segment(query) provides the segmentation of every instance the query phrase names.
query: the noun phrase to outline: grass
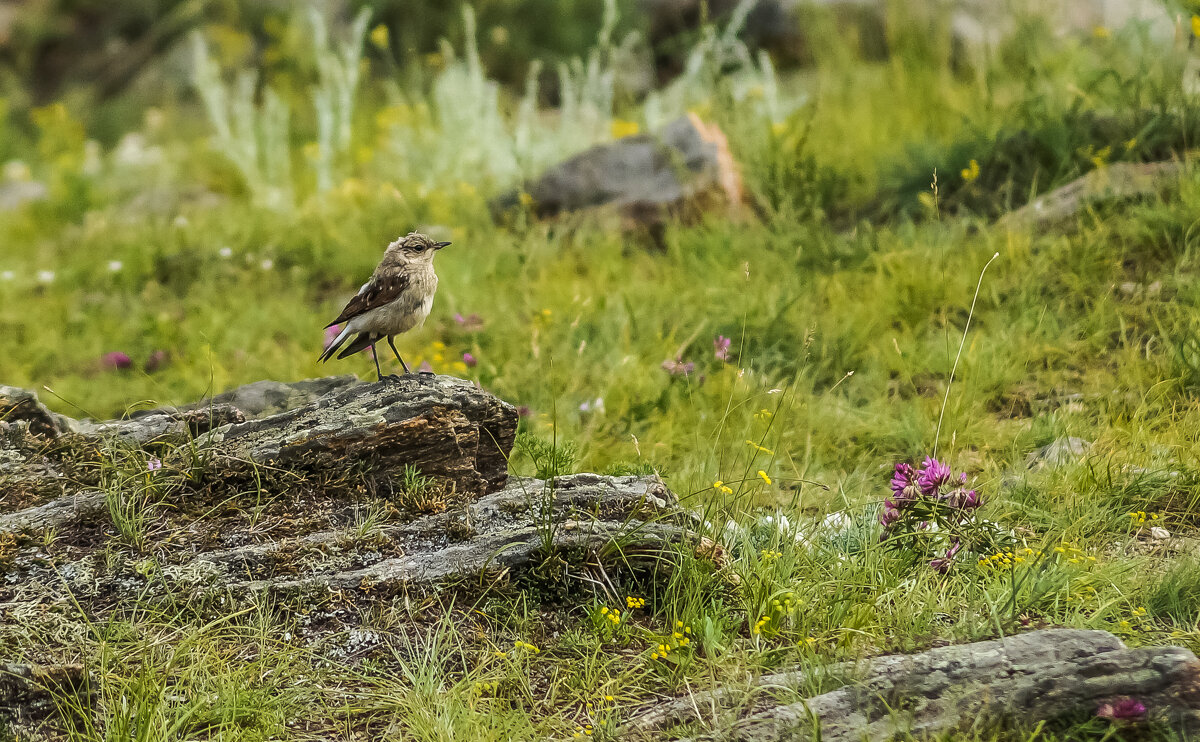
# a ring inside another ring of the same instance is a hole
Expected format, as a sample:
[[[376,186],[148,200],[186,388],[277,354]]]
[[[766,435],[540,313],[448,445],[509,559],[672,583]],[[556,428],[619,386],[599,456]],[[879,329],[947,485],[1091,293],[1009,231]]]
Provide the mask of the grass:
[[[318,367],[322,329],[396,235],[420,227],[455,243],[438,257],[440,290],[430,322],[399,342],[406,360],[471,379],[528,411],[512,464],[523,475],[572,471],[657,472],[720,533],[731,562],[724,572],[683,549],[668,576],[616,570],[616,595],[525,582],[485,593],[414,595],[360,607],[269,602],[143,604],[134,595],[101,620],[58,607],[19,629],[0,627],[0,647],[17,657],[51,645],[62,658],[87,658],[100,677],[101,722],[72,730],[71,739],[498,739],[606,735],[606,725],[634,706],[771,669],[984,638],[1042,624],[1107,629],[1133,644],[1200,643],[1194,558],[1155,543],[1129,513],[1155,513],[1176,538],[1192,538],[1200,511],[1197,231],[1200,185],[1189,169],[1167,195],[1087,210],[1055,232],[1006,231],[985,219],[1094,166],[1103,146],[1131,159],[1166,157],[1189,146],[1195,113],[1169,87],[1178,59],[1140,68],[1140,37],[1123,33],[1057,45],[1032,34],[977,71],[955,70],[945,48],[905,40],[887,63],[829,63],[780,79],[780,94],[808,103],[778,121],[762,114],[753,88],[712,87],[710,99],[688,103],[726,128],[758,206],[755,217],[670,224],[660,253],[592,222],[492,224],[486,200],[512,183],[469,179],[470,160],[451,158],[473,136],[465,124],[445,128],[436,103],[484,73],[467,65],[427,90],[402,89],[383,67],[361,81],[346,177],[326,189],[305,165],[304,140],[317,134],[304,100],[291,100],[289,207],[269,208],[234,166],[213,152],[199,103],[165,103],[126,123],[134,138],[96,153],[85,112],[55,104],[2,119],[6,152],[51,194],[0,219],[0,381],[34,389],[58,412],[106,418],[146,404],[182,404],[244,382],[374,370],[366,357]],[[876,517],[892,464],[931,453],[941,418],[939,454],[967,473],[986,501],[980,516],[1016,533],[1029,562],[1001,567],[971,554],[942,576],[927,568],[928,557],[880,545]],[[111,518],[105,568],[153,577],[170,496],[185,484],[106,451],[101,480]],[[570,129],[507,130],[520,96],[475,90],[471,104],[496,115],[487,129],[514,152],[508,175],[549,154],[519,151],[529,131],[569,138]],[[1079,462],[1027,470],[1029,452],[1069,434],[1095,443]],[[383,502],[365,502],[347,539],[367,540],[390,513]],[[1114,732],[1098,720],[1081,720],[1037,739],[1098,739]],[[400,498],[436,511],[442,496],[412,471]],[[421,173],[388,169],[431,136],[440,142]],[[100,363],[107,351],[127,352],[134,366],[116,371]],[[1151,81],[1125,98],[1112,79]],[[716,357],[717,336],[732,338],[728,361]],[[598,116],[645,121],[612,105]],[[959,172],[974,158],[981,174],[969,184]],[[663,369],[674,360],[696,364],[688,375]],[[1122,148],[1134,133],[1150,149]],[[1115,110],[1119,127],[1095,125]],[[971,332],[957,355],[971,306]]]

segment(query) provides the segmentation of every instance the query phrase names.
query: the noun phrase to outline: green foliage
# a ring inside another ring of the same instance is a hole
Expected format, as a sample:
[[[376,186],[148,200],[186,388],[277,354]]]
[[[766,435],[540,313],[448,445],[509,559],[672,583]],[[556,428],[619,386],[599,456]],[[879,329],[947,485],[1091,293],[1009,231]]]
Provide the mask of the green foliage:
[[[514,448],[515,452],[526,459],[533,467],[535,477],[542,479],[549,479],[571,473],[577,458],[576,445],[571,442],[559,442],[555,440],[547,440],[526,432],[518,435]]]

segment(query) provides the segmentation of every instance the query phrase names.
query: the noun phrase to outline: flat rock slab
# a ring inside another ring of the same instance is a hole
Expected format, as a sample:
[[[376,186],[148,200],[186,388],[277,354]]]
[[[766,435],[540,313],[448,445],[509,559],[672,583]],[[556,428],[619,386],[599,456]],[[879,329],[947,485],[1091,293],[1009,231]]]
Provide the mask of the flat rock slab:
[[[237,471],[259,465],[304,470],[343,470],[360,465],[390,471],[408,465],[418,468],[423,475],[449,481],[460,495],[476,496],[501,488],[507,479],[507,458],[515,439],[518,416],[515,408],[468,382],[453,377],[413,374],[373,383],[342,388],[298,408],[265,417],[221,426],[198,438],[199,447],[212,449],[225,468]]]
[[[1094,715],[1106,705],[1141,704],[1146,713],[1133,715],[1126,723],[1163,722],[1178,732],[1200,733],[1200,662],[1190,650],[1174,647],[1127,648],[1118,638],[1100,630],[1046,629],[995,640],[936,648],[919,654],[886,656],[824,668],[802,669],[761,677],[749,688],[720,688],[697,696],[657,705],[631,720],[625,728],[626,737],[673,738],[663,730],[677,723],[700,721],[695,710],[719,707],[742,710],[737,719],[703,736],[687,739],[753,742],[814,739],[853,742],[985,732],[995,728],[1032,727],[1040,721]],[[767,689],[794,689],[815,677],[842,678],[843,688],[805,698],[791,690],[789,699],[773,698]]]
[[[1099,202],[1115,202],[1156,193],[1177,182],[1183,170],[1183,163],[1175,161],[1145,163],[1117,163],[1094,170],[1044,195],[1038,197],[1000,219],[998,223],[1009,228],[1044,229],[1073,217],[1086,208]]]

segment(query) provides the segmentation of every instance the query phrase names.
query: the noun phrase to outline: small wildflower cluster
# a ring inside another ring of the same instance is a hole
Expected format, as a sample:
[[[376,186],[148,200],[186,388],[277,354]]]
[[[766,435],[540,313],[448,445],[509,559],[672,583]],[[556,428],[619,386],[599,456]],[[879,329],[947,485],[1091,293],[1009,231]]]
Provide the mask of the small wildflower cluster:
[[[784,629],[789,620],[793,618],[803,604],[792,592],[786,592],[769,601],[766,609],[757,620],[751,630],[751,635],[758,636],[764,634],[776,634]]]
[[[1148,514],[1144,511],[1136,511],[1126,514],[1130,517],[1133,527],[1139,527],[1143,526],[1148,522],[1154,522],[1161,520],[1161,515],[1155,511]]]
[[[529,643],[524,642],[520,640],[516,640],[514,643],[514,649],[527,651],[535,654],[540,653],[540,649],[536,646]]]
[[[891,482],[892,497],[886,500],[878,521],[883,527],[882,540],[910,549],[920,540],[927,551],[942,552],[928,563],[937,572],[946,573],[962,548],[964,536],[983,536],[969,533],[974,522],[973,513],[983,502],[976,490],[968,489],[966,472],[954,476],[949,465],[927,456],[919,468],[903,462],[896,464]]]
[[[498,685],[496,682],[482,681],[480,682],[476,682],[472,687],[472,691],[475,695],[480,696],[491,693],[494,694],[498,689]]]
[[[1118,630],[1122,633],[1127,634],[1132,634],[1142,629],[1144,624],[1148,621],[1148,611],[1143,605],[1132,609],[1130,614],[1130,618],[1120,620],[1117,625]]]
[[[677,620],[671,636],[657,646],[650,656],[650,660],[669,660],[675,658],[671,653],[689,646],[692,629],[681,621]]]
[[[611,609],[606,606],[600,608],[600,612],[603,617],[614,625],[619,625],[621,622],[621,613],[619,609]]]
[[[1143,703],[1133,698],[1125,698],[1100,704],[1096,712],[1096,716],[1114,721],[1127,721],[1140,719],[1147,714],[1147,708]]]
[[[725,494],[733,494],[733,489],[726,485],[723,480],[715,480],[711,488],[719,492]]]
[[[631,610],[642,608],[645,606],[645,598],[634,597],[632,596],[627,596],[625,600],[627,608]]]
[[[781,558],[783,556],[782,552],[765,549],[760,552],[764,562],[767,562]]]

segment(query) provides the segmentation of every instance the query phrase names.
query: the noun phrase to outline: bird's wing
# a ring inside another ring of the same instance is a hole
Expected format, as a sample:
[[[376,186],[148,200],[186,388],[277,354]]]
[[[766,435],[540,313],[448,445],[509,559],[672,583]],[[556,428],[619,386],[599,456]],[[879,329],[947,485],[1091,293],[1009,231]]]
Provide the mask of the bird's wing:
[[[347,304],[337,318],[325,327],[330,327],[350,320],[365,313],[393,302],[409,286],[409,279],[406,273],[396,273],[385,276],[373,276]]]

